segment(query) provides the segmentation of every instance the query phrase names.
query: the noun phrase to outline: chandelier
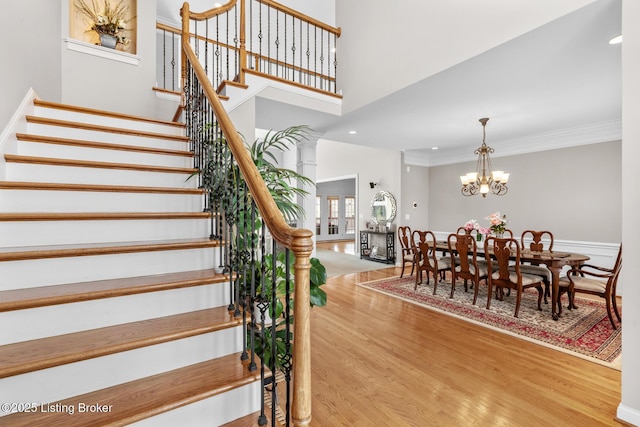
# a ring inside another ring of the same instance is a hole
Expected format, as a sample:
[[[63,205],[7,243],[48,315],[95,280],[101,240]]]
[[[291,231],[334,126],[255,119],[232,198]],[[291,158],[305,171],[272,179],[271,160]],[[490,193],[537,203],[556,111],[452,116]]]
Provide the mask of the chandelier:
[[[504,171],[492,171],[490,158],[489,154],[494,152],[493,148],[487,146],[485,142],[486,132],[486,125],[488,118],[479,119],[483,127],[483,136],[482,145],[474,151],[478,158],[475,172],[470,172],[465,175],[460,176],[462,187],[461,191],[464,196],[471,196],[480,193],[484,198],[490,192],[496,195],[503,195],[507,193],[508,189],[507,184],[509,177],[509,173],[504,173]]]

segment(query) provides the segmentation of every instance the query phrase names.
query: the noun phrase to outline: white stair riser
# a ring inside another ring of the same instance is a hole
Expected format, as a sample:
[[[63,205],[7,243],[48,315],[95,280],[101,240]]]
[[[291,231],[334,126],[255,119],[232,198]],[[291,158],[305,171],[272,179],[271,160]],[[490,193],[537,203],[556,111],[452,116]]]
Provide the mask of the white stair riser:
[[[47,403],[160,373],[241,351],[242,347],[242,327],[237,327],[219,331],[100,357],[6,378],[0,379],[0,402],[24,402]],[[85,402],[92,405],[98,402]]]
[[[34,112],[39,117],[43,117],[62,120],[94,124],[113,127],[118,127],[156,133],[162,133],[174,135],[184,135],[184,127],[174,126],[146,121],[117,118],[103,115],[97,115],[46,107],[36,106]]]
[[[27,133],[35,135],[82,140],[104,142],[118,144],[176,150],[188,150],[188,143],[184,141],[150,137],[108,132],[88,130],[64,126],[56,126],[33,123],[29,123],[27,127]]]
[[[206,285],[103,299],[6,312],[0,313],[0,324],[9,325],[0,336],[0,345],[24,341],[126,323],[222,306],[227,307],[230,301],[229,296],[230,292],[228,283]]]
[[[184,406],[132,424],[129,426],[142,427],[198,426],[219,426],[260,410],[261,398],[261,390],[260,383],[256,382],[212,397],[195,403]]]
[[[192,249],[105,255],[96,255],[88,256],[0,262],[0,289],[5,290],[90,281],[169,273],[213,268],[219,264],[220,248],[203,248],[201,249]]]
[[[105,242],[142,241],[180,239],[189,238],[207,238],[210,233],[209,219],[198,219],[135,220],[90,220],[68,221],[34,221],[0,222],[0,247],[13,247],[88,243]]]
[[[203,196],[198,194],[134,193],[112,192],[35,190],[15,190],[0,190],[0,205],[3,212],[178,212],[187,211],[192,212],[203,211]]]
[[[6,169],[8,181],[36,182],[56,182],[61,183],[136,186],[182,188],[197,188],[197,177],[189,178],[190,174],[182,173],[153,172],[119,169],[109,169],[65,166],[34,164],[8,163]]]
[[[133,151],[106,149],[101,149],[90,147],[82,147],[67,145],[34,142],[18,141],[18,154],[27,156],[42,157],[49,157],[59,159],[86,160],[90,161],[133,164],[142,165],[165,166],[183,168],[189,168],[193,166],[193,160],[189,157],[171,155],[155,154]]]

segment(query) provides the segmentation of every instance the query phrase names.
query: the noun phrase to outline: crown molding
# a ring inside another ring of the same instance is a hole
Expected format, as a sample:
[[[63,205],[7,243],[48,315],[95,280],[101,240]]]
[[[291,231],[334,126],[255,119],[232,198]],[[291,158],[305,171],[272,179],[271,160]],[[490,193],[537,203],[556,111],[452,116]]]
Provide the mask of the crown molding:
[[[611,120],[578,127],[569,128],[507,140],[491,142],[491,146],[495,151],[491,156],[495,158],[584,145],[617,140],[622,140],[622,120]],[[405,164],[429,167],[473,161],[478,159],[473,153],[476,145],[450,150],[438,150],[438,152],[429,152],[421,150],[409,150],[404,152]]]

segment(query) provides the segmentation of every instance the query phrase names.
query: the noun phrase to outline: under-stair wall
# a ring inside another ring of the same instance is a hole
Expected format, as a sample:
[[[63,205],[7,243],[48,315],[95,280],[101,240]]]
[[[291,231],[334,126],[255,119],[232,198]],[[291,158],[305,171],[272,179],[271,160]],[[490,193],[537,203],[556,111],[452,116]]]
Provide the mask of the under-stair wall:
[[[231,299],[229,276],[213,272],[220,256],[221,242],[209,238],[210,216],[203,211],[203,195],[192,175],[192,160],[182,125],[38,101],[24,118],[25,125],[5,146],[6,178],[0,182],[0,360],[0,402],[7,402],[0,411],[0,425],[124,425],[137,422],[141,425],[220,425],[259,410],[261,392],[258,375],[249,371],[239,358],[243,348],[241,322],[227,310]]]

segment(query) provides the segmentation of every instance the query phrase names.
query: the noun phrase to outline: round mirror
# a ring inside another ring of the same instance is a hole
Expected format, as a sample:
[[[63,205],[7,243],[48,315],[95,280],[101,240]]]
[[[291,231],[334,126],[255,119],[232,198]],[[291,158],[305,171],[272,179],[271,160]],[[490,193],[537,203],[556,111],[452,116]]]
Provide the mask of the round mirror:
[[[396,202],[392,194],[386,191],[380,191],[374,195],[371,201],[371,216],[374,223],[380,225],[385,225],[392,222],[394,220],[396,213]]]

